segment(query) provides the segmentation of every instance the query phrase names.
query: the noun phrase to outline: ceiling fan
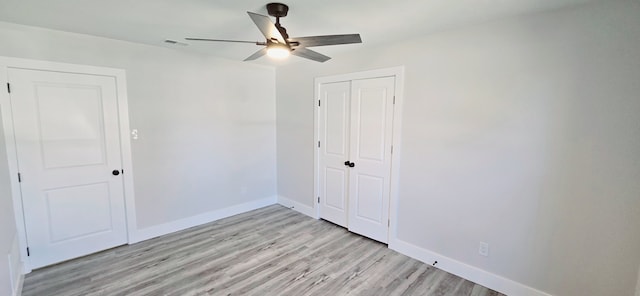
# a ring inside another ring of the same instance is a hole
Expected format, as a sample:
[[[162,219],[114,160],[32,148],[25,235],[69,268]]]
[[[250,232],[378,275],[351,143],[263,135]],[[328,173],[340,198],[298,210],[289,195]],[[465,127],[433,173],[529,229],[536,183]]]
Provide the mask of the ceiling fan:
[[[359,34],[328,35],[300,37],[290,38],[285,28],[280,23],[280,18],[287,16],[289,8],[287,5],[280,3],[270,3],[266,5],[269,16],[276,17],[275,25],[268,16],[258,14],[251,12],[247,12],[250,17],[267,40],[263,42],[215,39],[199,38],[185,38],[186,40],[199,41],[229,42],[244,43],[252,43],[264,47],[245,59],[244,61],[254,60],[265,55],[276,58],[282,58],[286,57],[290,54],[319,62],[325,62],[331,58],[308,48],[309,47],[344,44],[363,43]]]

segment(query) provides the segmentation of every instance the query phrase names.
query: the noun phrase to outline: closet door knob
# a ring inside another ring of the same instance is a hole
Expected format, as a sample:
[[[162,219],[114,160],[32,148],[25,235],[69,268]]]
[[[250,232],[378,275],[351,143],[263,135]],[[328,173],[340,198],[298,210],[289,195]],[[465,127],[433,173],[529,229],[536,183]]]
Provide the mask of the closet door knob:
[[[120,172],[119,170],[113,170],[112,173],[112,175],[117,176],[121,173]]]
[[[349,167],[353,168],[354,166],[355,168],[355,163],[351,162],[349,163]]]
[[[345,161],[344,164],[346,166],[350,166],[350,162],[349,161]]]

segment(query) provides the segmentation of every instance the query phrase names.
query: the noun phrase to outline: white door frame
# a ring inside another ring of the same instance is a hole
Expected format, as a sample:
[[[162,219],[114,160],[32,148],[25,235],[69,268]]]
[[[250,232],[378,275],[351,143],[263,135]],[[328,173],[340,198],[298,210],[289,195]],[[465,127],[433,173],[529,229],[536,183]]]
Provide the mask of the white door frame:
[[[127,230],[127,239],[130,244],[133,240],[132,236],[136,229],[136,223],[131,146],[129,135],[128,103],[125,71],[120,69],[61,63],[17,58],[5,57],[0,56],[0,81],[4,86],[8,81],[7,73],[9,68],[14,68],[51,71],[59,72],[97,75],[114,77],[116,82],[120,141],[120,147],[122,155],[122,168],[124,172],[123,177]],[[0,102],[10,176],[11,190],[21,257],[24,268],[23,272],[28,274],[32,270],[29,258],[26,251],[27,245],[26,232],[20,185],[18,179],[18,163],[10,96],[7,90],[1,90],[0,95]]]
[[[320,209],[318,201],[319,193],[319,183],[320,155],[318,146],[319,138],[319,126],[318,103],[320,99],[320,84],[372,78],[389,77],[395,77],[395,102],[393,114],[393,132],[392,141],[393,151],[391,159],[391,176],[389,217],[390,221],[389,236],[389,245],[397,235],[397,213],[399,186],[398,188],[400,162],[402,110],[404,91],[404,66],[393,67],[352,73],[320,77],[314,79],[314,85],[314,154],[314,194],[313,201],[315,218],[320,219]]]

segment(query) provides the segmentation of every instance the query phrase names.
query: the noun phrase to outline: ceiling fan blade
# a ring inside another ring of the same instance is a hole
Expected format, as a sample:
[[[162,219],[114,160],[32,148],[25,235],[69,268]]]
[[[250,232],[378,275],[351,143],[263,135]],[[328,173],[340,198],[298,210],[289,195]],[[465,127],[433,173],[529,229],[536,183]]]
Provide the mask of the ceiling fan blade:
[[[185,38],[185,40],[198,41],[205,41],[224,42],[245,43],[259,44],[260,46],[260,42],[252,41],[231,40],[217,39],[199,38]]]
[[[270,18],[266,16],[250,12],[247,12],[251,18],[258,28],[266,38],[268,40],[276,39],[279,43],[286,44],[286,42],[284,38],[280,32]]]
[[[344,34],[342,35],[334,35],[316,36],[300,37],[292,38],[288,41],[293,42],[297,42],[303,47],[325,46],[328,45],[351,44],[356,43],[363,43],[359,34]]]
[[[267,51],[267,47],[263,48],[253,54],[245,59],[244,61],[247,61],[254,60],[265,55],[266,55]]]
[[[329,57],[309,49],[302,47],[297,47],[291,51],[291,54],[294,55],[312,60],[319,62],[324,62],[332,58]]]

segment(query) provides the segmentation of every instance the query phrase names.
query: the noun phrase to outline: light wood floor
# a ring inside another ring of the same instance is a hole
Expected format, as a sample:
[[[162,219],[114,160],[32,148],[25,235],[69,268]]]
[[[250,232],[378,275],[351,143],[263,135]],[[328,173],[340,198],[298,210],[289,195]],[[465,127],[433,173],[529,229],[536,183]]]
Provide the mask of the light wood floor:
[[[270,295],[503,295],[457,277],[388,249],[385,245],[351,233],[330,223],[313,219],[281,206],[274,205],[133,245],[123,246],[35,271],[25,277],[23,296],[39,295]]]

